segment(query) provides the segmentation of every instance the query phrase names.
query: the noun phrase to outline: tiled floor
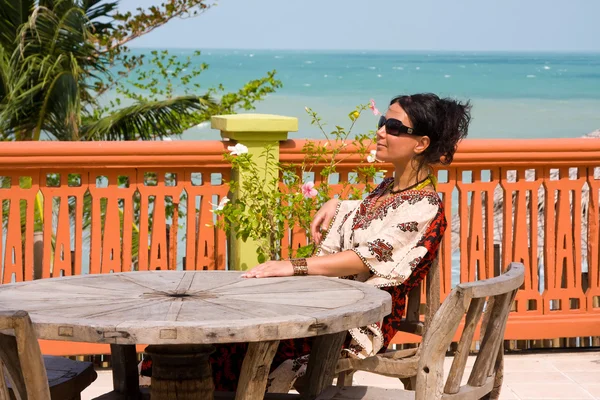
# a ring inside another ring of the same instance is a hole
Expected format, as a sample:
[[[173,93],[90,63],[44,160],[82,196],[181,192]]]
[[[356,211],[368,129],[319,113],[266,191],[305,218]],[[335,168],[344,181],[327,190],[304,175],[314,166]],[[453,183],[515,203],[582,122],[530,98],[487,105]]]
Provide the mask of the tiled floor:
[[[585,352],[580,351],[565,353],[549,353],[509,355],[505,356],[505,375],[503,388],[500,399],[542,400],[561,399],[577,400],[582,399],[600,399],[600,351],[592,352]],[[365,385],[392,388],[402,388],[401,383],[397,379],[384,377],[368,373],[356,373],[354,380],[354,385]],[[110,371],[100,371],[97,381],[82,393],[82,400],[92,399],[112,389],[112,379]],[[474,357],[470,357],[467,366],[467,372],[463,380],[468,379],[468,372],[474,361]],[[449,368],[451,359],[447,358],[445,368],[446,372]]]

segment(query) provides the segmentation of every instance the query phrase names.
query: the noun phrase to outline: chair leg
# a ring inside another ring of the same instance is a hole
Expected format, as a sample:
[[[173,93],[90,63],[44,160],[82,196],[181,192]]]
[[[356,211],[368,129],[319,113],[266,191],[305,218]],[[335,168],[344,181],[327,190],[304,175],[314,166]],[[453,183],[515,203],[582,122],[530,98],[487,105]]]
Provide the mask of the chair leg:
[[[414,391],[416,388],[416,377],[411,377],[409,378],[399,378],[403,384],[404,385],[404,389],[407,390]]]
[[[481,398],[481,400],[497,400],[499,399],[502,386],[503,382],[504,364],[503,355],[503,347],[501,346],[496,362],[496,373],[493,388],[491,392]]]
[[[9,392],[6,383],[6,378],[4,372],[4,365],[0,359],[0,400],[9,400],[10,398]]]
[[[343,371],[339,373],[337,380],[337,387],[347,387],[352,386],[353,382],[353,376],[356,371],[352,370],[346,370],[348,371]]]

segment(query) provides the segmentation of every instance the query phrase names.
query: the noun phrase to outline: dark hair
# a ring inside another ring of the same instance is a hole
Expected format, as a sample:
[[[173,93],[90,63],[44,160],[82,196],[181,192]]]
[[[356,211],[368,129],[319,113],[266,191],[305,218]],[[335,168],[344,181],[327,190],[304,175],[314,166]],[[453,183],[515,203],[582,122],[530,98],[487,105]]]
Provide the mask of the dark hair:
[[[467,136],[468,128],[471,118],[470,112],[471,108],[470,102],[463,103],[450,98],[441,98],[434,94],[426,93],[421,94],[398,96],[391,100],[390,106],[397,103],[403,108],[412,123],[416,134],[430,137],[430,146],[421,154],[419,169],[423,166],[440,163],[445,165],[451,163],[459,141]]]

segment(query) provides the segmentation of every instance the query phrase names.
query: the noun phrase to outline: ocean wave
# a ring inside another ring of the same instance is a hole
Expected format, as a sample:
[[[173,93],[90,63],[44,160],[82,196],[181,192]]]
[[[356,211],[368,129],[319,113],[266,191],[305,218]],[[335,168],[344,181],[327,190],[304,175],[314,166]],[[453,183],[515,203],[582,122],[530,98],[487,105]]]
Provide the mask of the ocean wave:
[[[309,83],[304,83],[303,86],[306,87],[310,87],[313,86]]]
[[[542,67],[546,70],[550,70],[552,68],[550,67],[546,65],[547,66]]]
[[[377,74],[377,77],[380,78],[382,77],[382,74]]]
[[[313,61],[307,60],[309,61],[304,61],[305,64],[314,64],[314,61]]]
[[[530,74],[525,77],[529,78],[536,78],[536,75]]]
[[[373,70],[377,69],[377,67],[373,66],[369,66],[368,69]]]
[[[392,69],[397,70],[404,70],[404,69],[403,67],[395,66],[393,67],[392,68]]]
[[[196,127],[201,129],[210,128],[211,123],[209,122],[211,121],[204,121],[197,125],[196,126]]]
[[[447,74],[443,76],[445,77],[443,78],[449,78],[452,76],[448,74]]]

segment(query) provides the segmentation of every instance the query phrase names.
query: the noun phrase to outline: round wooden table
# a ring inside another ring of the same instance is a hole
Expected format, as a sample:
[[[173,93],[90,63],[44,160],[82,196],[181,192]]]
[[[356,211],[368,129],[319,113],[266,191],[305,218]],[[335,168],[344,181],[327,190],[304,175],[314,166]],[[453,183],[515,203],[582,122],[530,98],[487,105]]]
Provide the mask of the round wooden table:
[[[0,286],[0,310],[25,310],[29,313],[40,339],[110,344],[115,360],[115,391],[134,397],[137,392],[137,368],[135,372],[135,344],[149,344],[147,351],[153,355],[152,399],[204,399],[212,397],[212,377],[208,360],[212,344],[222,343],[251,342],[243,363],[236,399],[257,399],[263,396],[270,366],[280,339],[317,336],[309,361],[307,397],[314,396],[330,383],[336,361],[347,330],[381,321],[391,310],[391,300],[389,294],[374,287],[354,281],[316,276],[257,279],[242,279],[239,272],[219,271],[146,271],[53,278]]]

